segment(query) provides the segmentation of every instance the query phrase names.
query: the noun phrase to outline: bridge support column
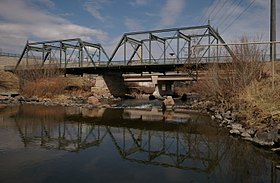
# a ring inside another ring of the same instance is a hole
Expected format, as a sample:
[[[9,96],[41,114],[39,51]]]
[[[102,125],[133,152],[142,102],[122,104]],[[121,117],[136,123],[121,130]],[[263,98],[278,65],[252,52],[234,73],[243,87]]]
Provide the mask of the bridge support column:
[[[122,77],[122,73],[118,72],[108,72],[103,74],[103,78],[111,94],[115,97],[124,97],[125,95],[127,90],[124,82],[124,78]]]
[[[172,95],[174,94],[173,83],[175,82],[171,81],[158,81],[158,76],[152,76],[152,83],[154,84],[155,88],[155,89],[153,93],[153,95],[157,98],[161,98],[163,96],[168,95]]]
[[[172,81],[159,81],[158,84],[159,92],[161,96],[172,96],[174,93],[173,83],[175,82]]]

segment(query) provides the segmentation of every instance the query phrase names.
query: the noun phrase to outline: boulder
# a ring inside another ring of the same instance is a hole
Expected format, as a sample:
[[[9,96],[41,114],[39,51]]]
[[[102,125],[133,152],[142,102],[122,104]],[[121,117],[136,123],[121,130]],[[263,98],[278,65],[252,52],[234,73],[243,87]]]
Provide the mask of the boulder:
[[[237,123],[233,123],[232,125],[231,123],[231,128],[234,129],[240,130],[239,131],[243,129],[241,124]]]
[[[254,142],[259,145],[262,146],[272,146],[274,145],[276,140],[277,140],[277,131],[273,131],[275,130],[268,132],[257,132],[254,137],[253,139],[253,143]]]
[[[9,97],[5,96],[0,96],[0,101],[6,101],[10,98]]]
[[[95,105],[99,105],[100,103],[100,102],[98,98],[94,96],[92,96],[88,97],[88,100],[87,100],[89,104]]]
[[[215,118],[219,120],[222,120],[223,118],[221,114],[215,114]]]
[[[240,135],[241,132],[237,129],[232,129],[232,131],[231,129],[229,133],[233,135]]]
[[[172,97],[173,96],[169,96],[165,97],[165,98],[163,102],[163,107],[165,107],[167,109],[172,109],[174,107],[175,103]]]
[[[241,136],[245,138],[250,138],[252,136],[247,132],[245,131],[241,133]]]

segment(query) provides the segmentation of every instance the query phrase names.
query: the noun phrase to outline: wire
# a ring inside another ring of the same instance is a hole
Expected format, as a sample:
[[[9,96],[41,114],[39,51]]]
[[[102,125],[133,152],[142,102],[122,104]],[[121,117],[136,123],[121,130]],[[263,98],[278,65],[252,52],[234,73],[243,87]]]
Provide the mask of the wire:
[[[208,7],[208,8],[205,15],[206,15],[206,19],[204,20],[202,24],[206,24],[204,23],[208,21],[206,20],[209,20],[209,18],[214,11],[217,7],[219,3],[221,0],[218,0],[214,1],[213,6],[212,5],[211,3],[211,6]],[[209,12],[211,7],[212,7],[215,6],[214,7],[211,11],[209,14]],[[200,21],[204,18],[202,17],[199,22],[202,22]]]
[[[236,5],[235,3],[231,4],[234,5],[235,4],[235,5],[231,12],[229,13],[228,14],[228,15],[221,20],[220,23],[218,21],[217,25],[218,23],[220,24],[216,27],[220,27],[226,20],[227,22],[227,18],[228,19],[234,14],[236,10],[244,0],[240,0]]]
[[[232,26],[234,22],[238,20],[249,8],[253,5],[256,0],[252,0],[250,4],[240,13],[238,17],[233,20],[222,32],[223,33],[230,27]]]
[[[210,15],[209,14],[209,19],[211,19],[211,17],[212,13],[216,12],[215,13],[212,18],[212,19],[216,19],[215,18],[221,11],[227,3],[229,1],[225,0],[224,1],[222,5],[221,5],[220,9],[219,9],[215,12],[216,11],[212,11]],[[219,3],[218,2],[215,8],[216,9],[217,8]],[[231,0],[230,1],[231,3]]]

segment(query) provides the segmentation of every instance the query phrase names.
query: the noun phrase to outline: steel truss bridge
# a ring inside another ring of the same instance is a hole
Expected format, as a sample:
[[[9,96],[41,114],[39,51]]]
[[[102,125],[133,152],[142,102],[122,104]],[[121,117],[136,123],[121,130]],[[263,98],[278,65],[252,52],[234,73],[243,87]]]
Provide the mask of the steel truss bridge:
[[[216,30],[209,25],[203,25],[201,26],[185,27],[136,32],[125,33],[110,56],[106,52],[102,45],[98,43],[89,43],[78,38],[74,39],[61,40],[37,42],[27,42],[19,59],[15,67],[6,67],[5,70],[12,71],[18,70],[48,68],[59,68],[64,69],[66,73],[72,74],[93,73],[103,73],[108,71],[129,72],[161,72],[170,71],[180,66],[189,65],[189,69],[192,70],[200,64],[218,62],[217,56],[221,51],[220,47],[211,47],[210,44],[224,44],[225,42]],[[228,56],[234,57],[233,52],[226,44],[222,47]],[[198,47],[202,44],[208,44],[208,47]]]

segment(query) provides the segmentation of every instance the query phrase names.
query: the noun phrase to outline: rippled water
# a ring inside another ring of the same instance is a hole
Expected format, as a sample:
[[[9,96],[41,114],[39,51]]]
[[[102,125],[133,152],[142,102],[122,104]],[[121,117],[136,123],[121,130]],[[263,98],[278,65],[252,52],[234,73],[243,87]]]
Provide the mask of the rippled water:
[[[132,108],[98,109],[67,108],[59,107],[49,107],[36,105],[9,106],[0,106],[0,182],[121,182],[157,182],[161,183],[170,182],[271,182],[280,182],[279,170],[274,167],[280,163],[279,157],[275,154],[259,149],[248,143],[230,137],[224,129],[219,128],[207,116],[182,110],[178,110],[163,114],[160,108],[146,108],[136,107]]]

